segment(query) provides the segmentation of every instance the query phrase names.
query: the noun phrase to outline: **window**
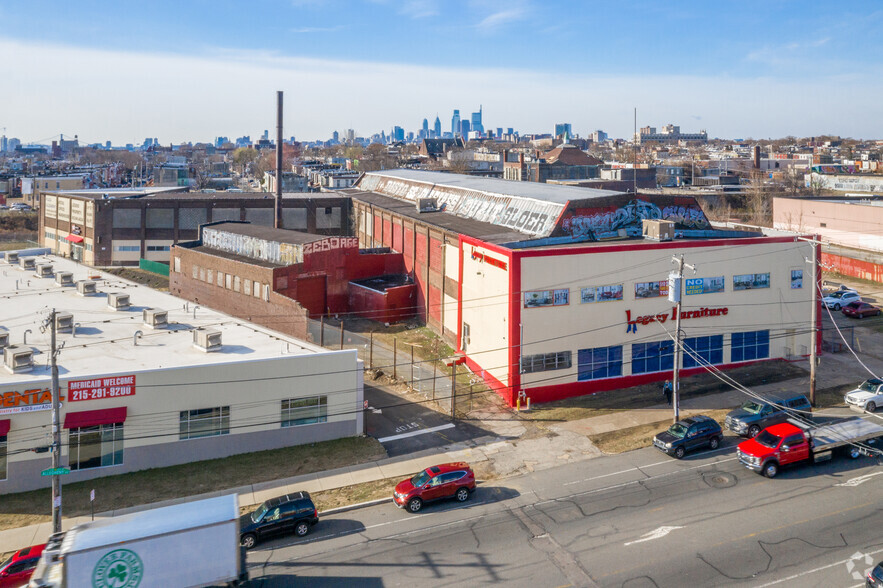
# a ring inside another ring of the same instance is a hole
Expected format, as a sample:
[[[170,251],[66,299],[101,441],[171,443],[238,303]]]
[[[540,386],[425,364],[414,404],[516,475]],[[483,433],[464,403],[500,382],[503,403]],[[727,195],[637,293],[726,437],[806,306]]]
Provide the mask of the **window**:
[[[327,421],[327,396],[318,396],[305,398],[281,400],[281,427],[287,427],[319,423]]]
[[[770,287],[770,273],[764,273],[762,274],[755,274],[735,275],[733,278],[733,287],[734,291],[753,289],[761,289]]]
[[[579,370],[578,375],[578,380],[583,381],[618,376],[622,376],[622,346],[613,346],[578,350],[578,357]]]
[[[733,333],[731,345],[731,361],[735,362],[740,361],[746,361],[765,358],[769,357],[769,330],[761,331]]]
[[[181,272],[181,262],[180,257],[175,257],[174,260],[174,272],[179,273]]]
[[[180,440],[229,434],[230,406],[183,411],[180,412]]]
[[[791,289],[798,289],[802,288],[803,274],[803,270],[791,270]]]
[[[685,368],[710,364],[719,364],[723,363],[723,335],[713,335],[704,337],[686,338],[683,343],[684,347],[683,352],[683,367]]]
[[[217,274],[217,284],[220,288],[224,286],[224,274],[222,271],[218,271]]]
[[[261,285],[259,282],[255,281],[253,284],[253,290],[252,292],[254,297],[259,298],[260,298],[261,294]]]
[[[5,480],[7,476],[7,438],[4,434],[4,436],[0,436],[0,480]]]
[[[209,285],[214,283],[214,279],[213,270],[207,268],[206,273],[206,281]]]
[[[114,250],[120,252],[140,252],[140,246],[136,245],[120,245],[114,247]]]
[[[77,470],[118,465],[123,464],[123,423],[114,423],[95,426],[70,429],[69,466],[71,470]]]
[[[567,369],[572,367],[572,359],[570,351],[562,351],[543,354],[528,355],[522,356],[522,373],[530,373],[562,369]]]
[[[673,369],[673,357],[674,345],[672,341],[659,341],[661,342],[637,343],[632,345],[632,374],[655,372]]]
[[[225,277],[225,286],[228,290],[232,288],[232,277],[234,277],[230,274],[226,274]]]
[[[199,266],[194,264],[192,267],[192,276],[193,280],[198,278],[199,270]]]
[[[247,294],[251,294],[252,285],[252,281],[250,279],[246,278],[243,281],[243,293]]]
[[[146,250],[152,252],[166,252],[170,251],[170,245],[147,245]]]
[[[240,289],[241,281],[239,276],[234,276],[233,285],[233,290],[236,292],[240,292]]]

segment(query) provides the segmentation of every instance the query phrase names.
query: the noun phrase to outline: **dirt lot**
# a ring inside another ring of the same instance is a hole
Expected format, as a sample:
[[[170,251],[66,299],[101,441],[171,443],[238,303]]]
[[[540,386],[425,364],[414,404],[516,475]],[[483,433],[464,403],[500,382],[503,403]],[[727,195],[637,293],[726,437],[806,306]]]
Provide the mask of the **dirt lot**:
[[[63,489],[65,517],[89,514],[89,493],[92,488],[96,491],[95,511],[99,512],[156,502],[168,499],[226,489],[249,484],[286,478],[386,458],[386,452],[375,439],[354,437],[319,443],[241,455],[165,468],[152,469],[66,485]],[[0,530],[30,525],[51,520],[49,489],[4,495],[0,509]],[[358,497],[362,491],[351,491],[352,497]],[[339,499],[331,497],[329,503]]]

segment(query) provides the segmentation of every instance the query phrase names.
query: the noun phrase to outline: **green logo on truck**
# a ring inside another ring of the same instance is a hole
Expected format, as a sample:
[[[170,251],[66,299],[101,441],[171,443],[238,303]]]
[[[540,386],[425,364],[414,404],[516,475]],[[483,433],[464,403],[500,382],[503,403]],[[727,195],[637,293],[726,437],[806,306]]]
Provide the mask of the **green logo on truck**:
[[[105,554],[98,562],[93,570],[92,581],[93,588],[136,588],[141,582],[143,575],[143,563],[137,554],[132,551],[124,549],[120,549]]]

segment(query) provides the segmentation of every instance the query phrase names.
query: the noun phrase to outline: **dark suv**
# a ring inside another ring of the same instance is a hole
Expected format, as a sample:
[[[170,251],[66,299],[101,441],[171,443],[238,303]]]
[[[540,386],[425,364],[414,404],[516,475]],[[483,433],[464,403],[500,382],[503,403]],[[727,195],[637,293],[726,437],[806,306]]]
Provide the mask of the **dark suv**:
[[[430,467],[411,478],[401,482],[394,488],[394,502],[400,508],[404,508],[413,513],[420,511],[424,503],[440,499],[454,498],[461,503],[469,499],[470,493],[475,490],[475,479],[474,472],[466,462],[455,462]]]
[[[665,453],[679,459],[683,458],[687,451],[691,451],[699,448],[708,447],[713,450],[718,448],[723,436],[721,427],[715,420],[710,417],[702,415],[697,415],[679,421],[671,426],[667,431],[657,434],[653,440],[653,445]]]
[[[757,400],[745,402],[740,408],[732,411],[726,416],[725,424],[728,429],[742,436],[753,438],[762,430],[772,425],[784,422],[789,418],[799,416],[808,417],[812,409],[810,402],[804,394],[794,394],[792,395],[770,396],[765,400]]]
[[[309,532],[310,527],[318,523],[318,516],[317,511],[309,493],[303,491],[268,500],[261,504],[259,508],[253,512],[240,517],[240,543],[250,550],[258,541],[268,537],[293,533],[298,536],[304,536]]]

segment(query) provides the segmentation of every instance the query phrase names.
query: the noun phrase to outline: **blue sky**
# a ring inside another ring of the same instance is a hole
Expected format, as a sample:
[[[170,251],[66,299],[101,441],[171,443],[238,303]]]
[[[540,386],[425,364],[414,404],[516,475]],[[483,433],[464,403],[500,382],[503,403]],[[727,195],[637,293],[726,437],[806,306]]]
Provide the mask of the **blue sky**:
[[[634,106],[638,108],[638,126],[677,123],[686,131],[706,129],[710,136],[731,137],[837,134],[859,138],[883,137],[883,120],[880,116],[883,5],[876,2],[828,3],[805,1],[625,2],[510,0],[254,0],[247,2],[185,0],[144,3],[84,1],[0,0],[0,54],[5,72],[0,90],[0,127],[25,140],[43,140],[59,133],[78,134],[85,141],[137,142],[154,135],[164,143],[256,134],[274,127],[275,89],[286,91],[286,134],[307,140],[329,137],[332,131],[352,127],[361,135],[390,129],[394,124],[416,131],[424,117],[439,115],[448,130],[453,107],[465,114],[484,106],[486,127],[513,126],[524,132],[550,132],[555,122],[571,122],[579,135],[600,128],[617,137],[631,133]]]

